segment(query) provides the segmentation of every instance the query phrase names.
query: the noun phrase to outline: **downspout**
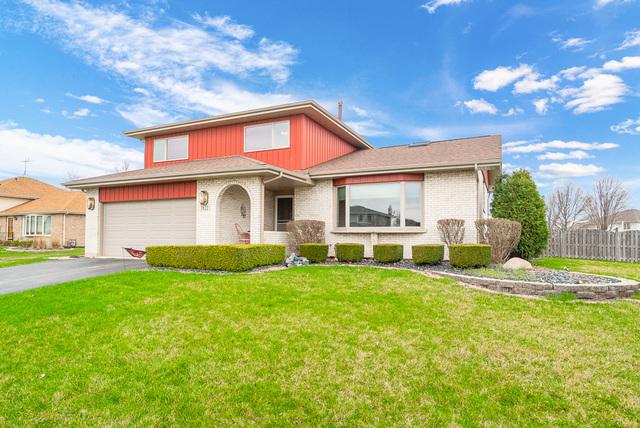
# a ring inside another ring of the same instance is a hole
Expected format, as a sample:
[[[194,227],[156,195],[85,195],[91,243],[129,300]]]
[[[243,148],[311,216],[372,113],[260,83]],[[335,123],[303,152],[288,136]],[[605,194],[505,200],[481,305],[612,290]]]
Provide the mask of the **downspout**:
[[[66,213],[67,212],[63,213],[63,219],[62,236],[62,240],[61,244],[64,248],[66,240]]]

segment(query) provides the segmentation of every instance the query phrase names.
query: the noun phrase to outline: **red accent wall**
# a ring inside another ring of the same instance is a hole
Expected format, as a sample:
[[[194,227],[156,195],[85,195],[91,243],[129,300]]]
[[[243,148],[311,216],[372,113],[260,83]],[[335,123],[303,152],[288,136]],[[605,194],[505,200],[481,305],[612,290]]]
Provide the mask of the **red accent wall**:
[[[197,190],[196,181],[190,181],[186,182],[165,183],[110,187],[99,188],[99,201],[103,203],[133,201],[186,198],[195,198]]]
[[[300,114],[276,119],[215,127],[185,132],[189,137],[189,160],[195,160],[228,156],[233,155],[242,155],[283,168],[295,170],[308,168],[312,166],[355,151],[355,147],[340,138],[305,115]],[[244,153],[244,126],[275,121],[290,120],[290,148],[252,152]],[[153,141],[160,136],[145,138],[145,168],[181,162],[186,160],[177,161],[153,162]],[[185,135],[184,132],[162,135],[166,137]]]
[[[405,181],[424,181],[424,175],[420,173],[408,173],[406,174],[388,174],[374,175],[349,177],[334,179],[334,186],[340,186],[352,184],[379,183]]]

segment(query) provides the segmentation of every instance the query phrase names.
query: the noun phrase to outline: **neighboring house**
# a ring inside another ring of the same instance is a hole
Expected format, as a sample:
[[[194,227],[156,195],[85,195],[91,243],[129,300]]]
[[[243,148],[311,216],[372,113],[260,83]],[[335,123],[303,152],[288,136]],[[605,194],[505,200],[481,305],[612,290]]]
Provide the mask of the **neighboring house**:
[[[620,212],[616,217],[615,221],[611,225],[609,230],[612,231],[640,230],[640,210],[636,209],[628,209]],[[583,221],[581,222],[577,222],[574,228],[579,229],[586,229],[591,230],[598,229],[598,227],[588,221]]]
[[[11,240],[30,240],[37,239],[41,240],[45,246],[53,247],[74,245],[83,247],[85,239],[85,196],[83,192],[65,190],[28,177],[15,177],[0,181],[0,241]]]
[[[72,181],[64,184],[70,188],[85,190],[89,199],[86,228],[86,255],[122,257],[122,247],[144,248],[151,245],[210,244],[238,243],[236,227],[249,232],[251,243],[287,243],[286,222],[293,220],[313,219],[326,222],[326,242],[364,242],[367,256],[372,254],[372,243],[404,243],[406,256],[410,257],[412,244],[441,242],[435,223],[442,218],[461,218],[466,220],[465,242],[477,242],[474,220],[488,216],[488,194],[501,168],[501,136],[488,136],[375,149],[362,137],[315,102],[306,101],[284,105],[135,130],[124,134],[142,140],[145,150],[143,169]]]

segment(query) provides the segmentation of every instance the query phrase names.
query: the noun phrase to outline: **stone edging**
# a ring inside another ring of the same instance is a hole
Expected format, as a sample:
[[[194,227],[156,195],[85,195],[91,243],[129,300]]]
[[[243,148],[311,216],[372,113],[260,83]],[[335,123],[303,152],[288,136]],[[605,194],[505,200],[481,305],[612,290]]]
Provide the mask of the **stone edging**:
[[[569,293],[574,294],[576,298],[590,300],[601,300],[623,298],[627,298],[636,292],[640,291],[640,283],[632,280],[615,277],[621,282],[605,284],[560,284],[526,281],[521,281],[492,278],[485,278],[438,271],[434,271],[433,274],[456,279],[465,283],[497,292],[520,295],[539,296],[546,296],[564,293]]]

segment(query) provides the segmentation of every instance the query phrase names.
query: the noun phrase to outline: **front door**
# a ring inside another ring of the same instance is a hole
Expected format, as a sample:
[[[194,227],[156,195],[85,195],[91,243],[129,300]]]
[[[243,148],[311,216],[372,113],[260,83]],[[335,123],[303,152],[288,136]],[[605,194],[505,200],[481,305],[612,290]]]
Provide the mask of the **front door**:
[[[12,217],[7,217],[7,240],[11,240],[10,241],[14,239],[13,228],[13,221],[14,221]]]
[[[287,230],[286,226],[288,222],[293,220],[293,196],[276,196],[276,203],[275,212],[276,223],[275,227],[276,231],[285,231]]]

